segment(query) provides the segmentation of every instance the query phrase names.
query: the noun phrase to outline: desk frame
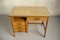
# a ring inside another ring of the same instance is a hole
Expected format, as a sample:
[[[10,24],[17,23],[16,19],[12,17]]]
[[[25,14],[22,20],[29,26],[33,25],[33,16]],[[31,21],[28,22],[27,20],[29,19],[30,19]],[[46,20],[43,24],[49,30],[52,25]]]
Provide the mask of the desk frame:
[[[44,28],[44,35],[40,35],[44,37],[46,36],[46,32],[47,32],[47,24],[48,24],[48,19],[47,19],[46,24],[44,25],[44,21],[42,21],[42,23],[41,23],[43,25],[43,28]],[[26,33],[28,32],[28,24],[30,23],[28,22],[28,18],[25,23],[26,23]],[[12,34],[15,37],[15,31],[14,31],[14,28],[12,27],[13,28],[13,34]],[[13,27],[12,20],[11,20],[11,23]],[[11,19],[11,16],[9,16],[10,18]],[[37,23],[37,24],[40,24],[40,23]],[[13,15],[12,17],[14,17]],[[27,18],[28,16],[26,17]],[[34,24],[36,24],[34,23]],[[39,16],[38,16],[39,17]],[[45,25],[46,25],[46,26]]]

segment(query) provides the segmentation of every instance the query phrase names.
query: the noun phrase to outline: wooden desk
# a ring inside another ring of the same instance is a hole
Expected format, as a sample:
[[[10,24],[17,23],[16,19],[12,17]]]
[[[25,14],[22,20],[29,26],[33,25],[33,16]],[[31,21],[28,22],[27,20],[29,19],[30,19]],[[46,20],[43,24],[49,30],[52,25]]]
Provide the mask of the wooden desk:
[[[42,21],[41,24],[43,24],[44,26],[43,26],[44,27],[44,35],[42,35],[44,37],[46,36],[47,24],[48,24],[48,17],[49,17],[48,11],[46,7],[26,7],[26,6],[23,6],[23,7],[21,6],[21,7],[14,7],[10,15],[9,15],[11,19],[11,22],[13,26],[13,32],[14,32],[14,34],[13,34],[15,36],[15,32],[18,32],[18,29],[19,27],[17,29],[15,29],[15,26],[18,27],[15,25],[15,22],[17,25],[20,25],[20,29],[19,29],[19,32],[28,32],[28,25],[29,23],[40,23],[40,22],[29,22],[29,21]],[[14,20],[16,20],[16,22]],[[45,25],[44,22],[45,22]],[[16,18],[14,19],[14,18]],[[23,28],[25,28],[23,29]],[[16,19],[17,19],[17,20]],[[23,25],[22,25],[23,24]],[[24,27],[23,27],[24,26]],[[21,29],[21,30],[20,30]]]

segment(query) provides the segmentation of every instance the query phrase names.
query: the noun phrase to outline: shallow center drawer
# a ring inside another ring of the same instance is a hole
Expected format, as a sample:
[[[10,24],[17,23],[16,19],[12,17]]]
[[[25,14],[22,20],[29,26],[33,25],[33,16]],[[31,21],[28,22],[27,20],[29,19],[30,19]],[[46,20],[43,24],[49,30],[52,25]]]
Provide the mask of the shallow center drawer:
[[[37,20],[39,20],[44,21],[42,20],[47,20],[48,17],[46,16],[36,16],[38,17],[34,16],[30,16],[32,17],[27,17],[28,21]]]

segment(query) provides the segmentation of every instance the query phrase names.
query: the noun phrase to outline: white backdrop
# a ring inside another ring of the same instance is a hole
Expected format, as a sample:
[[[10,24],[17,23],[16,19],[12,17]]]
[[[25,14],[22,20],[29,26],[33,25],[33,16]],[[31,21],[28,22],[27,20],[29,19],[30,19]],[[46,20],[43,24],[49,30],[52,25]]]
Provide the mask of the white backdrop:
[[[60,15],[60,11],[59,13],[60,9],[60,5],[58,4],[60,4],[60,0],[0,0],[0,5],[1,3],[0,8],[0,14],[9,14],[14,6],[46,6],[48,9],[51,15]]]

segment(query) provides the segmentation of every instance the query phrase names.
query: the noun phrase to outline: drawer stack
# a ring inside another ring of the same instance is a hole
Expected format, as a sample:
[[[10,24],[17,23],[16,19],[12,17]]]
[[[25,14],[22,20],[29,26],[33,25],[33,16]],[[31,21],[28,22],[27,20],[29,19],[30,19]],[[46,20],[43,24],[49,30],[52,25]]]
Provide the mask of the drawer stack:
[[[13,26],[15,32],[25,32],[25,28],[26,30],[25,25],[25,20],[23,18],[19,17],[11,17],[11,19]]]

